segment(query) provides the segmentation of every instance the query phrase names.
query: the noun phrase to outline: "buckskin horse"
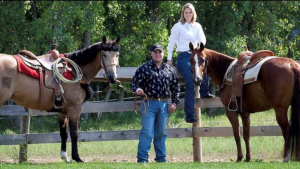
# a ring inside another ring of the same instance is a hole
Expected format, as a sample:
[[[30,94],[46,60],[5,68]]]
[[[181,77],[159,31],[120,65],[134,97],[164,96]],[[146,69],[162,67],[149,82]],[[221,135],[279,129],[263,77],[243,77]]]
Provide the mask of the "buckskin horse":
[[[274,108],[277,122],[281,129],[284,140],[283,162],[286,162],[290,160],[296,161],[300,161],[300,115],[299,98],[300,94],[299,87],[299,79],[300,67],[298,63],[291,59],[283,57],[278,57],[267,60],[262,64],[257,77],[257,81],[244,85],[242,92],[242,107],[236,110],[228,109],[227,107],[232,97],[232,90],[237,90],[224,83],[225,74],[228,68],[235,59],[234,58],[216,51],[205,48],[202,43],[194,48],[193,44],[190,42],[189,47],[192,52],[190,59],[191,67],[195,83],[202,80],[203,76],[203,72],[206,72],[219,87],[219,96],[223,105],[224,105],[226,114],[232,126],[234,136],[237,148],[237,162],[240,162],[243,158],[240,136],[240,131],[238,117],[240,115],[242,120],[243,128],[243,136],[246,148],[246,160],[248,163],[251,159],[250,148],[250,114],[252,113],[265,111]],[[288,109],[290,105],[291,107],[290,124],[288,120]],[[195,66],[197,58],[198,65]],[[195,58],[195,54],[197,54],[196,60]],[[196,66],[197,70],[194,69]]]
[[[75,62],[80,68],[82,72],[82,77],[80,81],[74,84],[62,83],[61,84],[63,91],[64,91],[62,95],[65,101],[65,106],[60,109],[60,113],[58,115],[60,129],[61,143],[61,158],[67,162],[70,161],[66,152],[66,144],[68,136],[68,126],[70,130],[72,152],[72,159],[78,162],[83,162],[79,157],[77,145],[78,137],[78,123],[81,113],[82,103],[93,94],[87,88],[102,67],[105,71],[108,79],[111,84],[117,81],[117,77],[116,68],[119,64],[119,53],[120,47],[118,44],[120,40],[120,36],[114,40],[107,40],[104,35],[102,42],[98,42],[86,48],[72,52],[58,55],[61,57],[65,57]],[[0,54],[0,75],[1,83],[0,91],[1,99],[0,101],[2,106],[8,99],[12,99],[16,103],[26,108],[38,110],[50,111],[53,110],[55,93],[53,89],[46,87],[45,85],[41,86],[40,83],[47,83],[46,79],[48,71],[44,72],[45,81],[44,82],[38,79],[23,73],[18,70],[18,63],[14,55]],[[42,56],[38,56],[37,59],[48,57],[50,55],[44,55]],[[41,98],[43,98],[43,102],[41,102]],[[39,91],[43,91],[43,94]]]

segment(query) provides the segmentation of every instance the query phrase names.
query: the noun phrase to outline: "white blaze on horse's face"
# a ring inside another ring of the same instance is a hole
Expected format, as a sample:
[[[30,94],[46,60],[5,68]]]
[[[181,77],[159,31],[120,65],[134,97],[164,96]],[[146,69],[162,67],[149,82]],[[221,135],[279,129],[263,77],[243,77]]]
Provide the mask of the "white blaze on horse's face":
[[[104,70],[105,70],[107,77],[108,75],[109,82],[114,83],[117,79],[117,68],[119,65],[119,52],[115,51],[103,51],[102,54],[102,58],[103,62],[102,62]]]
[[[198,61],[198,57],[196,53],[194,56],[195,63],[194,68],[195,72],[194,81],[197,82],[197,77],[199,77],[199,72]]]
[[[199,63],[198,56],[196,53],[194,56],[195,63],[194,66],[194,78],[193,76],[194,80],[193,78],[195,84],[200,86],[201,83],[203,79],[203,71],[200,71],[199,67]]]

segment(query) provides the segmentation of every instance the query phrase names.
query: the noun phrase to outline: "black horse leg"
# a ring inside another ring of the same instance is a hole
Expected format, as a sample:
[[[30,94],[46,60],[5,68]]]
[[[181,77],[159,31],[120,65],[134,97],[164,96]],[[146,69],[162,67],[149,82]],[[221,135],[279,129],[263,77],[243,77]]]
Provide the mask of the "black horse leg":
[[[68,119],[64,114],[60,113],[59,114],[58,116],[59,118],[60,134],[61,138],[61,157],[64,161],[69,162],[70,162],[70,161],[67,155],[66,149],[66,145],[68,137]]]
[[[70,123],[69,121],[70,128],[70,132],[72,147],[72,159],[76,161],[77,162],[83,162],[80,158],[78,152],[77,141],[78,143],[78,120],[74,118],[70,118]]]

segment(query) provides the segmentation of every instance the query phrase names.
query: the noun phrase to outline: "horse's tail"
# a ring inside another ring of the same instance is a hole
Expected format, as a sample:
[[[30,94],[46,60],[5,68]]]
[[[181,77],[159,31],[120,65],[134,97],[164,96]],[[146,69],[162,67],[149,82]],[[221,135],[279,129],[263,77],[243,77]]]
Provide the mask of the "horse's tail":
[[[288,150],[289,149],[291,154],[290,155],[292,161],[300,161],[300,101],[299,79],[299,69],[298,69],[294,67],[293,69],[294,75],[294,90],[291,107],[290,122],[289,134],[286,142],[285,149],[286,150]],[[284,152],[288,153],[287,151]]]

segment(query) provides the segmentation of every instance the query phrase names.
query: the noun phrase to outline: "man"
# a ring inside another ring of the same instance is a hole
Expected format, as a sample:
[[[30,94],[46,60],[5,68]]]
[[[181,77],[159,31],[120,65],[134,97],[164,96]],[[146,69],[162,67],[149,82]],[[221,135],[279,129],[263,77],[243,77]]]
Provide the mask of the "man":
[[[151,47],[151,53],[152,59],[144,64],[138,68],[131,82],[131,91],[141,96],[147,95],[149,101],[142,105],[141,122],[142,128],[140,132],[137,156],[137,163],[147,163],[149,155],[148,154],[150,150],[152,138],[154,139],[154,147],[156,155],[155,160],[157,162],[166,162],[166,150],[165,143],[167,136],[165,133],[165,128],[167,124],[168,118],[168,113],[172,113],[176,110],[176,106],[179,102],[179,96],[180,86],[178,82],[178,78],[175,70],[171,66],[164,63],[163,62],[164,53],[163,48],[160,44],[156,44]],[[168,98],[170,97],[169,88],[171,92],[171,103],[168,103]],[[144,111],[144,106],[147,108]]]

